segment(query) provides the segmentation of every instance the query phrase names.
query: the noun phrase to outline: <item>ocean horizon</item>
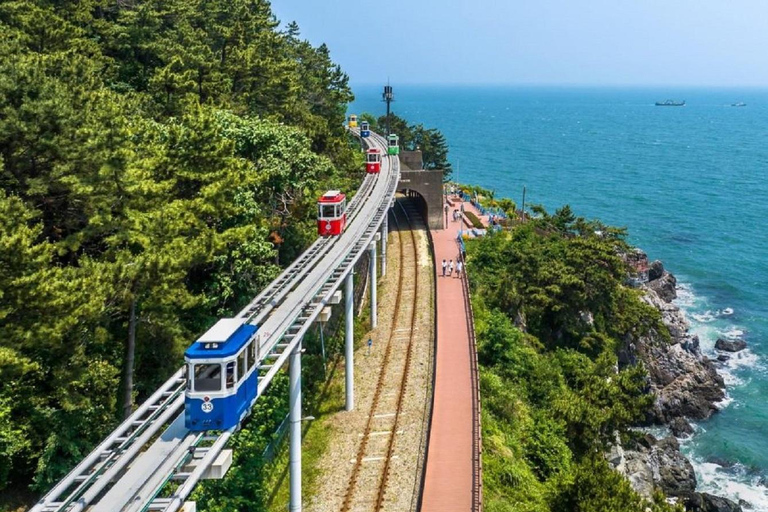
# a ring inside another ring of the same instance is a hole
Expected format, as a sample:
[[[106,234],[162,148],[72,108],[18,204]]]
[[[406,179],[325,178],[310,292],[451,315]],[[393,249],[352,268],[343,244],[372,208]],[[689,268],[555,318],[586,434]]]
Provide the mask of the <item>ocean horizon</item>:
[[[651,259],[659,259],[678,278],[678,304],[685,312],[706,356],[715,359],[717,338],[741,338],[749,347],[718,367],[727,384],[727,398],[712,419],[695,423],[696,435],[681,444],[697,470],[698,490],[747,501],[757,510],[768,510],[768,243],[765,220],[768,215],[768,88],[660,86],[406,85],[394,85],[393,112],[409,121],[441,130],[448,140],[454,180],[495,190],[496,197],[509,197],[519,203],[525,186],[526,205],[540,204],[552,211],[568,203],[577,215],[628,228],[628,241],[646,251]],[[354,86],[356,97],[348,112],[384,115],[380,86]],[[656,107],[655,102],[670,99],[687,101],[684,107]],[[730,106],[738,102],[747,103],[743,108]]]

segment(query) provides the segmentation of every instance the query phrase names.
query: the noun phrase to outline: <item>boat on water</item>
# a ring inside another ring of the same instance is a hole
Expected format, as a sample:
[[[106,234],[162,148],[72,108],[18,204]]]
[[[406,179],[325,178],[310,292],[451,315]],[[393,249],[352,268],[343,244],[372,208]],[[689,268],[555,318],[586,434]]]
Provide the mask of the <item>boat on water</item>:
[[[685,100],[681,101],[677,101],[670,99],[669,99],[662,102],[658,101],[654,104],[657,106],[685,106]]]
[[[730,104],[732,105],[730,106],[734,107],[745,107],[746,105],[746,103],[742,102],[738,102]]]

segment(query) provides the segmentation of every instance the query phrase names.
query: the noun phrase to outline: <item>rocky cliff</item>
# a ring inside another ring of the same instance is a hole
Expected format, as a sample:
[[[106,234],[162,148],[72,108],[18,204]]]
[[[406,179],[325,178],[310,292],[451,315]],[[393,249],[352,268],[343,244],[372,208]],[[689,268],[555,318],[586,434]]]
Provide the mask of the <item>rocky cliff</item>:
[[[645,336],[626,338],[619,355],[621,365],[643,363],[648,372],[649,388],[657,398],[646,423],[667,426],[674,435],[660,440],[646,434],[622,446],[618,441],[607,456],[612,465],[625,476],[640,494],[650,499],[654,492],[661,491],[679,501],[690,511],[724,512],[741,511],[741,506],[724,498],[696,492],[696,479],[693,467],[681,452],[676,438],[692,434],[693,430],[687,420],[706,419],[717,410],[717,404],[725,398],[725,387],[722,377],[718,374],[714,363],[701,353],[697,336],[690,334],[689,324],[680,308],[671,302],[676,298],[676,278],[658,261],[649,264],[645,253],[638,250],[627,257],[629,264],[638,270],[638,277],[632,281],[644,291],[643,300],[658,310],[670,335],[653,330]]]

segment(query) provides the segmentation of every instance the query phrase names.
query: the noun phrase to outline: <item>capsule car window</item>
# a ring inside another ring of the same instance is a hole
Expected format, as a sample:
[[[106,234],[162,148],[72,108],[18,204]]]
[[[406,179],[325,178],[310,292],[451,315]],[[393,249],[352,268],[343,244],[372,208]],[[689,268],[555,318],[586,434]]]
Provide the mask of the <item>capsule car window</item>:
[[[194,390],[198,392],[202,392],[221,391],[221,364],[196,364],[194,367],[195,382],[194,380]]]

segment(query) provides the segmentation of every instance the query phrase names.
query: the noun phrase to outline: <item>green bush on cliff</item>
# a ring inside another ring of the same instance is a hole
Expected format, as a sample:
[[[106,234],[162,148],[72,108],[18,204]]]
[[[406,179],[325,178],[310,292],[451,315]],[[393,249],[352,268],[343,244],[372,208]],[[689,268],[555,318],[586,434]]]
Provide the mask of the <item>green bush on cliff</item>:
[[[627,268],[618,254],[627,249],[623,231],[575,217],[567,206],[551,215],[539,208],[539,217],[514,228],[467,242],[467,264],[472,286],[481,376],[481,396],[483,404],[484,481],[486,511],[638,511],[646,506],[625,479],[610,469],[602,454],[616,435],[641,418],[653,400],[647,392],[643,367],[618,368],[617,350],[624,335],[661,327],[659,313],[639,300],[636,292],[622,285]],[[669,510],[667,504],[653,504],[653,510]]]

